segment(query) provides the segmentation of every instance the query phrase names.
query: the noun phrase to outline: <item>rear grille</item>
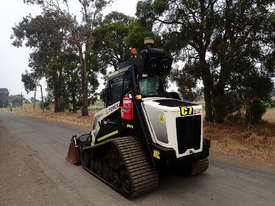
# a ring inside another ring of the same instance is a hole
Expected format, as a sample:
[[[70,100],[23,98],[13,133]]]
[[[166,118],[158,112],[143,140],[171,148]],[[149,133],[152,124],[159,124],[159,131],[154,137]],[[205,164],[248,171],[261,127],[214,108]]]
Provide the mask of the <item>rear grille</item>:
[[[177,118],[176,119],[177,134],[178,146],[178,150],[180,154],[184,153],[187,149],[193,148],[197,150],[198,149],[200,148],[201,132],[201,115],[196,115],[194,116],[181,117]]]

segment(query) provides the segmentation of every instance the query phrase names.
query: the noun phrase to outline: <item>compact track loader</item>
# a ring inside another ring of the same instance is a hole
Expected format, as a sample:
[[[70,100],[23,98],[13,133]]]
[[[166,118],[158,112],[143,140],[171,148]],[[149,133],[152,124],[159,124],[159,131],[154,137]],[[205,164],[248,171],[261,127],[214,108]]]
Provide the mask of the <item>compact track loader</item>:
[[[210,141],[203,138],[203,113],[202,106],[188,102],[182,101],[177,93],[169,93],[165,91],[164,86],[165,77],[170,73],[172,60],[162,49],[152,48],[153,39],[145,39],[146,48],[137,54],[127,61],[119,65],[119,70],[109,75],[105,92],[105,108],[95,114],[91,133],[72,137],[68,154],[66,159],[74,164],[81,164],[83,168],[101,180],[126,197],[131,198],[155,190],[159,185],[159,172],[168,168],[176,171],[185,175],[197,175],[205,171],[208,167],[208,160]]]

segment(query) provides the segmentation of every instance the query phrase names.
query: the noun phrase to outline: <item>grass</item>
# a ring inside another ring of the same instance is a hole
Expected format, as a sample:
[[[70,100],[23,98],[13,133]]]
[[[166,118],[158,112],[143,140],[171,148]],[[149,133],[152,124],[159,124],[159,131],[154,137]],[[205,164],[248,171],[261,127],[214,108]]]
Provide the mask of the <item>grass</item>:
[[[91,111],[96,111],[100,110],[104,108],[104,106],[103,102],[97,102],[96,104],[92,105],[89,106],[88,110]]]
[[[220,152],[226,154],[231,154],[242,157],[247,157],[252,159],[256,159],[275,164],[275,158],[274,160],[275,152],[275,122],[267,122],[253,126],[248,130],[247,125],[240,123],[227,123],[219,124],[209,123],[205,123],[204,128],[204,137],[211,139],[211,150],[216,152]]]
[[[99,102],[93,105],[92,105],[88,108],[89,112],[89,116],[83,117],[82,116],[80,111],[76,112],[78,113],[73,113],[68,111],[55,113],[53,105],[50,106],[50,110],[46,110],[43,112],[38,102],[36,105],[34,110],[32,104],[24,104],[23,107],[17,107],[12,109],[12,112],[16,113],[20,115],[28,116],[45,119],[52,121],[60,122],[72,125],[81,127],[90,128],[92,124],[94,113],[98,110],[104,107],[102,103],[100,102]],[[4,109],[8,111],[10,110],[8,109]]]
[[[275,107],[274,108],[270,108],[266,110],[268,111],[263,115],[263,120],[270,122],[275,122]]]
[[[257,125],[253,125],[248,128],[244,123],[231,123],[229,122],[221,124],[213,123],[204,123],[204,137],[211,138],[211,150],[216,152],[220,152],[226,154],[234,155],[247,158],[255,159],[270,163],[275,164],[275,108],[268,108],[266,112],[263,116],[263,123]]]

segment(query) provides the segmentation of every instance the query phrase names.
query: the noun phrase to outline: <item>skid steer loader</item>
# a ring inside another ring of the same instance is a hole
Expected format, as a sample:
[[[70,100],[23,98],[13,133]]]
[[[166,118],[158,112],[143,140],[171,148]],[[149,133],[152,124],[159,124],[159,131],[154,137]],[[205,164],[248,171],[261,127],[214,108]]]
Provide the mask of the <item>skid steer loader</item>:
[[[202,106],[181,100],[177,93],[169,93],[165,91],[164,86],[165,77],[170,73],[172,60],[162,49],[152,48],[153,39],[145,39],[146,48],[137,54],[133,53],[133,58],[119,65],[119,70],[109,75],[105,92],[105,108],[95,114],[91,132],[80,136],[73,136],[66,160],[74,164],[81,164],[83,168],[126,197],[131,198],[155,190],[159,185],[159,172],[168,168],[172,168],[183,174],[197,175],[205,171],[208,167],[208,160],[210,141],[203,138],[203,113]]]

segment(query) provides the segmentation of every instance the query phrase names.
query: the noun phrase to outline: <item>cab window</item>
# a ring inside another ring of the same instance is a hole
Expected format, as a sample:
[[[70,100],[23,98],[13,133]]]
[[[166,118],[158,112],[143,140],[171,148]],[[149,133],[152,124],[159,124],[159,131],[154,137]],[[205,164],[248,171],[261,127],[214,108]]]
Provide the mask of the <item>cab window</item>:
[[[109,81],[108,86],[108,91],[107,106],[111,105],[120,100],[122,90],[123,86],[123,81],[122,76],[118,77],[117,77]]]
[[[143,77],[138,80],[139,88],[140,92],[142,96],[163,96],[163,91],[161,85],[161,81],[159,77],[151,75],[152,76],[149,76]]]
[[[120,75],[108,81],[107,94],[107,99],[106,106],[112,105],[113,104],[121,100],[122,96],[129,90],[129,75],[126,71],[126,73]]]

